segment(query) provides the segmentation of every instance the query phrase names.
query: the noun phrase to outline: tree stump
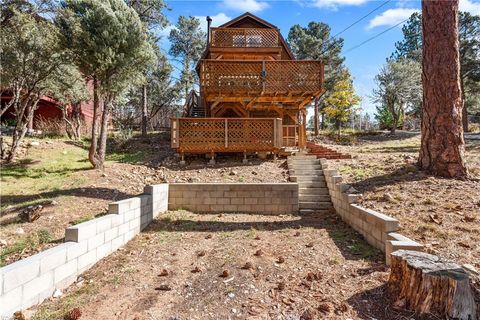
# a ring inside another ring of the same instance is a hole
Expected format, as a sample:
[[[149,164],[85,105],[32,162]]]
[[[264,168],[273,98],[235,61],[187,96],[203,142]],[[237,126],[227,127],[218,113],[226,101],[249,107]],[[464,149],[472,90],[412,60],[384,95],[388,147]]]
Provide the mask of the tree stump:
[[[476,320],[476,305],[467,272],[457,264],[427,253],[404,250],[399,250],[391,254],[391,271],[388,283],[388,288],[395,305],[421,314],[426,313],[457,319]]]
[[[38,219],[41,215],[42,209],[43,211],[43,206],[41,205],[36,205],[34,206],[30,206],[23,210],[18,215],[22,222],[32,222]]]

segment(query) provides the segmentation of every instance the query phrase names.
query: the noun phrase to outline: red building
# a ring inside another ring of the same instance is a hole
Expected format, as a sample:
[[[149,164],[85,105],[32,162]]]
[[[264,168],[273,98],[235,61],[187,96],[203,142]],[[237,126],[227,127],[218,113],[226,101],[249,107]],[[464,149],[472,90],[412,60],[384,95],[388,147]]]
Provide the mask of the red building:
[[[34,113],[33,121],[28,126],[29,129],[39,129],[38,124],[42,120],[62,119],[62,111],[63,105],[59,102],[47,96],[43,96],[38,103],[38,106]],[[82,102],[80,106],[81,119],[89,126],[93,121],[93,104],[92,100],[87,102]],[[1,123],[9,122],[9,120],[14,121],[15,119],[15,111],[13,107],[11,107],[1,116]],[[0,97],[2,109],[11,99],[12,95],[7,92],[3,92]]]

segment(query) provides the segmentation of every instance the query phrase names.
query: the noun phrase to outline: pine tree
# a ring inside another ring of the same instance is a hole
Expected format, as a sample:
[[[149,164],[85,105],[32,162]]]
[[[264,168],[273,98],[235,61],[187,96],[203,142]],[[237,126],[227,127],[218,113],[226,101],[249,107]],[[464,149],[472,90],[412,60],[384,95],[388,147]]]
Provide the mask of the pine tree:
[[[343,47],[343,38],[331,38],[331,29],[326,23],[320,22],[310,22],[306,28],[299,25],[295,25],[290,29],[287,40],[296,58],[301,60],[306,59],[321,60],[325,66],[325,77],[324,84],[325,90],[320,99],[315,99],[314,106],[314,125],[315,135],[318,135],[318,112],[324,113],[325,104],[324,102],[332,91],[335,85],[342,78],[343,63],[345,58],[341,56],[341,51]]]
[[[422,0],[423,25],[423,113],[421,147],[419,159],[420,168],[435,175],[450,178],[466,178],[468,174],[464,157],[464,149],[463,130],[461,121],[462,103],[460,80],[460,73],[458,27],[458,0],[444,1],[436,1]]]
[[[173,56],[182,59],[183,69],[180,78],[180,84],[184,89],[185,94],[184,98],[186,99],[189,92],[193,87],[195,76],[192,66],[200,57],[205,48],[206,42],[206,33],[200,29],[200,21],[198,18],[190,16],[191,17],[180,16],[174,29],[173,29],[168,37],[171,43],[171,47],[169,53]]]
[[[64,47],[70,49],[75,58],[75,62],[85,76],[92,79],[94,90],[94,111],[91,138],[91,145],[89,149],[89,160],[95,168],[103,168],[105,159],[108,124],[114,104],[128,89],[143,82],[145,72],[154,59],[154,53],[145,27],[134,10],[126,5],[123,0],[66,0],[61,4],[62,8],[57,16],[57,23],[64,37]],[[100,128],[100,134],[96,133]]]

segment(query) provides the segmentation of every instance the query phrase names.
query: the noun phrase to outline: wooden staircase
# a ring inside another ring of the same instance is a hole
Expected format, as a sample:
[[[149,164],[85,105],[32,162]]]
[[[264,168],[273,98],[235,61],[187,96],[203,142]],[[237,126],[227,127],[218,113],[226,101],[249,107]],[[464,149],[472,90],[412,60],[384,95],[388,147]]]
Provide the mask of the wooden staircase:
[[[206,117],[206,111],[205,104],[200,102],[202,102],[198,94],[195,90],[191,90],[187,98],[186,102],[184,106],[183,117],[204,118]]]
[[[311,155],[300,153],[293,156],[289,156],[287,159],[288,169],[289,169],[290,181],[299,183],[299,208],[300,214],[323,213],[331,212],[334,210],[324,176],[320,161],[315,155]]]
[[[311,142],[307,142],[307,149],[309,149],[309,154],[312,155],[316,156],[316,158],[321,159],[319,158],[332,159],[351,159],[351,155],[341,153],[333,149],[328,148]]]

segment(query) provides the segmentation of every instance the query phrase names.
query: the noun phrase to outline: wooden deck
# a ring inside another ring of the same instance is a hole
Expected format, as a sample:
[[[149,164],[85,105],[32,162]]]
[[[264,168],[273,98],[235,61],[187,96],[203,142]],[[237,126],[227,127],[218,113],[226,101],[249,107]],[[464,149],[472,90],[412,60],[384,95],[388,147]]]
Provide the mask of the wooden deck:
[[[261,28],[215,28],[211,27],[211,40],[210,47],[213,48],[270,48],[274,47],[278,49],[281,45],[277,30]]]
[[[292,96],[298,95],[302,96],[313,95],[320,93],[322,89],[323,77],[323,64],[319,61],[295,60],[255,61],[221,60],[202,60],[200,66],[200,85],[208,101],[211,97],[226,96],[233,97],[248,94],[276,96],[277,100],[283,95],[292,99]],[[276,99],[269,99],[270,102]]]
[[[171,125],[171,147],[175,149],[180,153],[202,153],[235,152],[276,152],[283,146],[282,123],[281,119],[275,118],[173,118]]]

